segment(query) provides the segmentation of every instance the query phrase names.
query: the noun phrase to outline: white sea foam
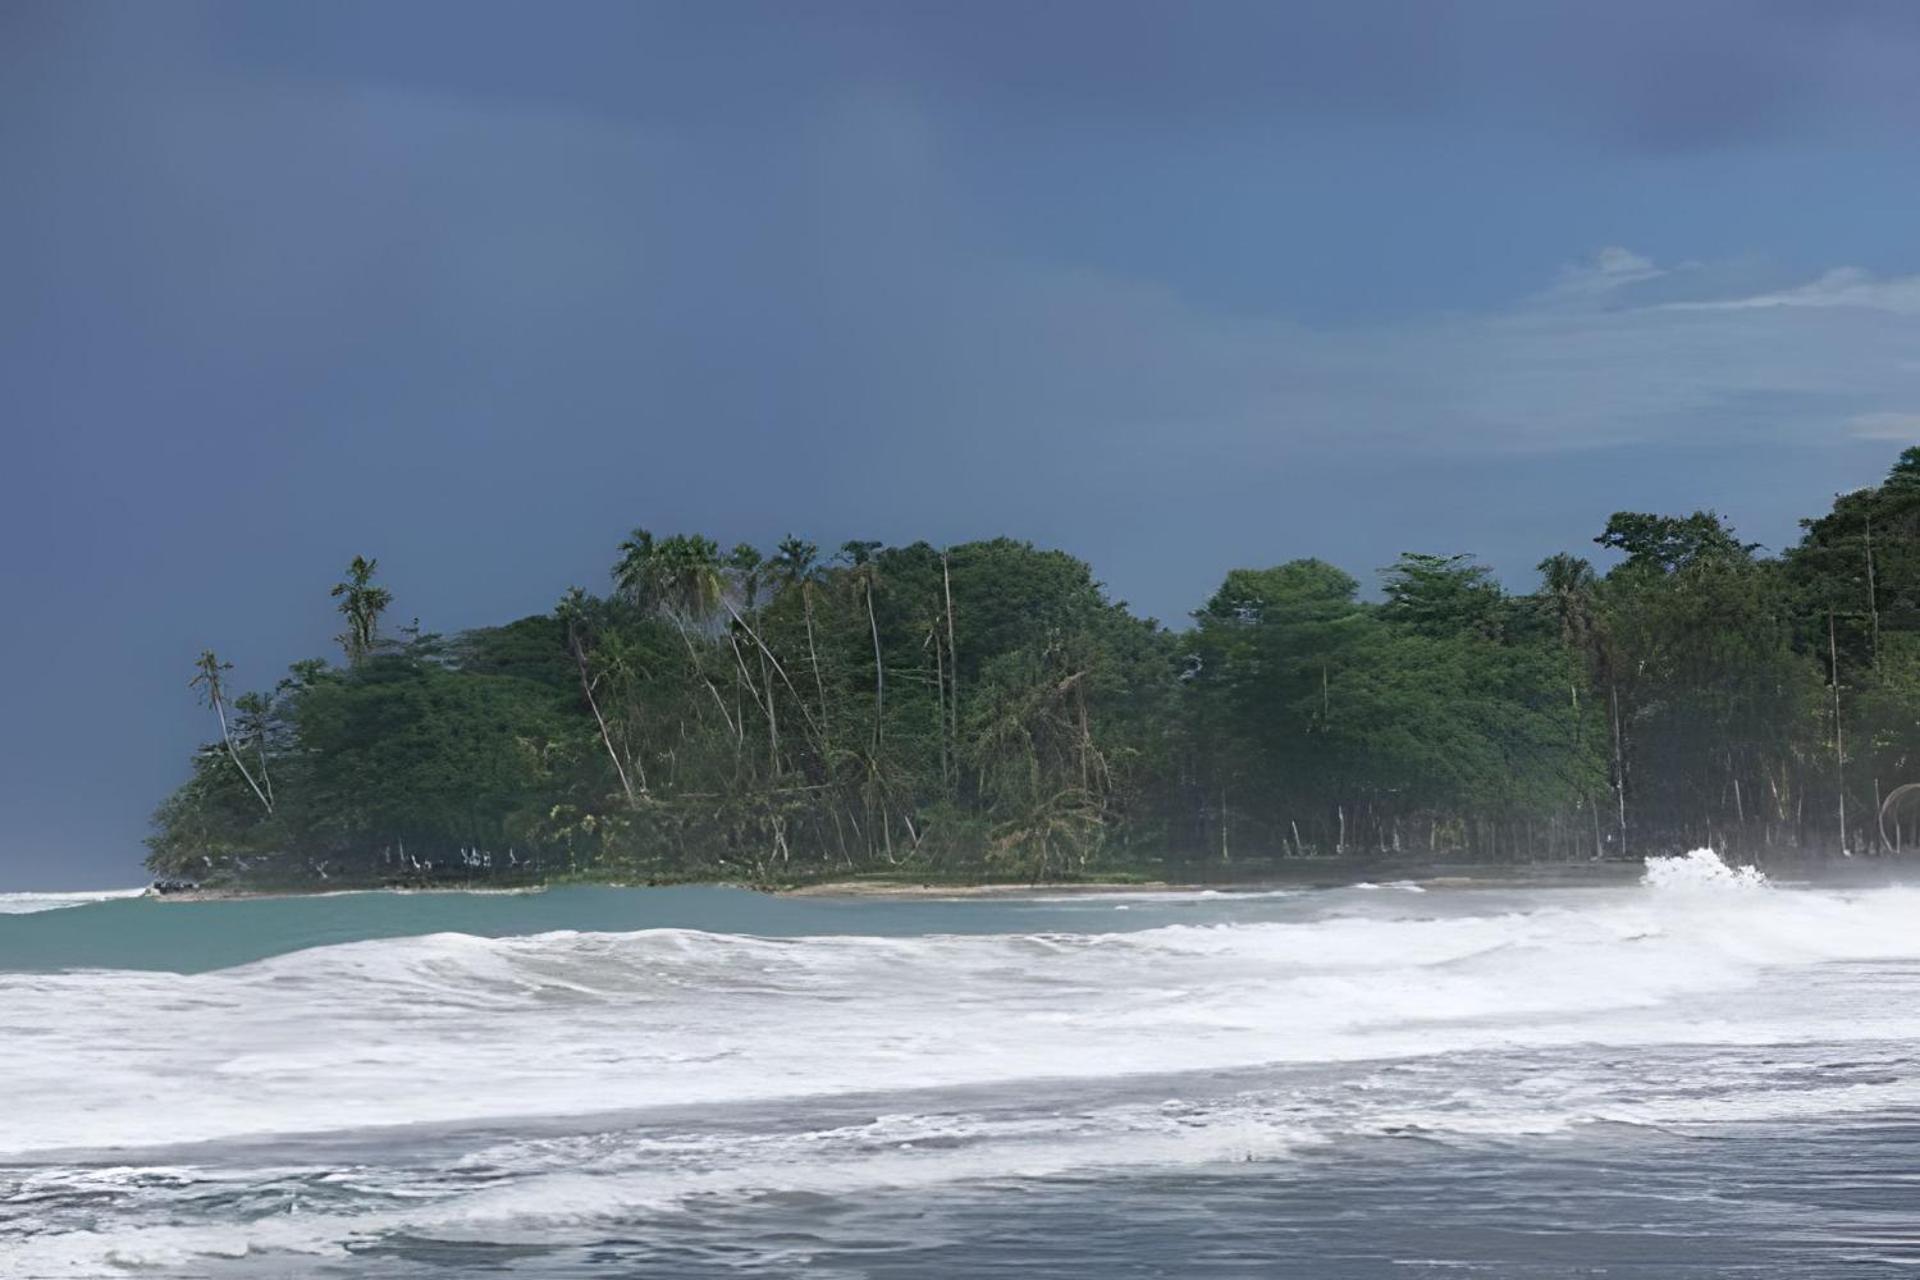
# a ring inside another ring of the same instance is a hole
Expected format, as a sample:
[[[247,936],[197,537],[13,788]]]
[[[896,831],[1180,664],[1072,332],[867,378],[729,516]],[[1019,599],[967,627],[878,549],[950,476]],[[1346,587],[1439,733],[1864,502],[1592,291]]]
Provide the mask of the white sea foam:
[[[1650,886],[1567,903],[1543,892],[1533,910],[1404,919],[1363,916],[1155,928],[1134,933],[772,939],[672,930],[487,939],[451,934],[335,945],[196,976],[119,971],[0,975],[0,1079],[10,1103],[0,1151],[152,1144],[377,1125],[894,1089],[1417,1055],[1493,1046],[1792,1038],[1809,1034],[1812,1019],[1840,1038],[1920,1028],[1920,1008],[1895,1000],[1827,1028],[1829,1009],[1778,1009],[1765,972],[1835,960],[1920,959],[1919,893],[1896,888],[1855,895],[1749,890],[1749,878],[1705,872],[1697,855],[1683,878],[1650,869]],[[1694,1000],[1758,988],[1731,1027],[1718,1027]],[[156,1106],[154,1081],[196,1081]]]
[[[0,893],[0,915],[26,914],[87,905],[98,902],[141,896],[147,891],[143,888],[96,891]]]
[[[1105,904],[1123,902],[1141,902],[1163,905],[1188,903],[1215,904],[1222,902],[1252,902],[1297,896],[1304,891],[1297,889],[1245,889],[1233,890],[1177,888],[1128,889],[1098,889],[1067,893],[1024,894],[1008,899],[1014,902],[1097,907]]]
[[[1900,887],[1847,894],[1772,887],[1700,853],[1649,863],[1644,884],[1624,889],[1432,894],[1329,914],[1308,895],[1268,903],[1272,920],[1175,924],[1128,933],[771,939],[676,930],[485,939],[453,933],[334,945],[195,976],[119,971],[0,975],[0,1152],[43,1159],[60,1147],[140,1147],[398,1124],[576,1117],[688,1104],[710,1121],[756,1105],[788,1117],[874,1095],[903,1099],[900,1113],[816,1127],[625,1131],[504,1139],[466,1158],[491,1181],[372,1184],[355,1210],[277,1213],[243,1225],[183,1225],[170,1219],[34,1233],[22,1246],[42,1273],[83,1275],[253,1249],[337,1253],[350,1241],[396,1231],[427,1238],[552,1241],[694,1197],[786,1189],[832,1194],[945,1180],[1282,1156],[1304,1145],[1361,1133],[1544,1134],[1598,1121],[1668,1126],[1915,1105],[1920,1095],[1901,1063],[1844,1074],[1807,1066],[1800,1045],[1920,1045],[1920,895]],[[1214,1080],[1267,1072],[1274,1085],[1166,1091],[1168,1079]],[[1003,1111],[940,1108],[956,1088],[1010,1103]],[[98,1166],[55,1170],[33,1196],[59,1198],[61,1177],[100,1178]],[[1071,1105],[1011,1106],[1051,1090]]]
[[[1643,883],[1650,887],[1670,891],[1712,891],[1730,889],[1758,889],[1770,886],[1767,877],[1756,867],[1731,867],[1711,848],[1697,848],[1681,856],[1648,858],[1645,862]]]

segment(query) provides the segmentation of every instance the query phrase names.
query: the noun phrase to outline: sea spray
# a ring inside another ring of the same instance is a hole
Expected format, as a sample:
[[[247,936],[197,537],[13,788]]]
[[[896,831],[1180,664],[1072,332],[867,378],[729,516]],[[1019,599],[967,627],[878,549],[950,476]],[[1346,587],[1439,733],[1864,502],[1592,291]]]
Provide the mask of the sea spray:
[[[1671,891],[1688,891],[1747,890],[1767,888],[1770,883],[1757,867],[1730,867],[1715,850],[1702,847],[1679,856],[1646,858],[1642,883],[1649,888]]]
[[[148,891],[144,887],[112,890],[60,892],[16,892],[0,893],[0,915],[23,915],[84,906],[115,900],[140,897]]]
[[[1834,1023],[1830,1006],[1775,1008],[1745,993],[1794,995],[1805,983],[1767,975],[1830,961],[1920,961],[1913,890],[1844,895],[1794,890],[1678,892],[1625,889],[1514,894],[1502,891],[1286,898],[1166,909],[1193,923],[1160,923],[1145,903],[1119,918],[1156,926],[1132,931],[771,938],[673,928],[617,933],[557,932],[493,939],[452,932],[322,946],[194,976],[110,969],[0,974],[0,1082],[15,1109],[0,1131],[0,1154],[77,1146],[129,1147],[409,1123],[461,1123],[650,1106],[713,1106],[892,1089],[1006,1086],[1042,1078],[1114,1079],[1155,1073],[1402,1058],[1523,1045],[1792,1041],[1920,1032],[1915,1006],[1888,1000]],[[198,1082],[156,1108],[153,1081]],[[1737,1028],[1720,1026],[1723,997],[1741,1014]],[[1004,904],[981,907],[995,921],[1022,919]],[[873,903],[876,923],[902,908]]]
[[[662,1274],[687,1274],[676,1222],[742,1250],[729,1205],[779,1219],[782,1192],[803,1195],[810,1233],[823,1206],[938,1201],[1005,1180],[1292,1161],[1297,1150],[1418,1133],[1426,1144],[1574,1134],[1599,1122],[1658,1130],[1898,1112],[1920,1106],[1920,938],[1911,888],[1841,894],[1779,886],[1700,854],[1649,862],[1645,887],[1127,898],[1127,922],[1002,901],[944,908],[877,902],[834,920],[940,922],[942,931],[770,937],[679,928],[552,930],[495,938],[452,929],[305,948],[193,975],[105,968],[0,973],[0,1167],[1,1256],[20,1274],[96,1276],[135,1266],[197,1274],[239,1258],[281,1273],[423,1247],[591,1248],[615,1238]],[[105,928],[139,906],[172,920],[180,907],[105,903],[41,927]],[[210,904],[206,920],[267,904]],[[447,903],[491,920],[496,903]],[[810,911],[808,904],[752,901],[754,909]],[[1003,931],[948,932],[963,917]],[[800,1237],[780,1225],[775,1251]]]

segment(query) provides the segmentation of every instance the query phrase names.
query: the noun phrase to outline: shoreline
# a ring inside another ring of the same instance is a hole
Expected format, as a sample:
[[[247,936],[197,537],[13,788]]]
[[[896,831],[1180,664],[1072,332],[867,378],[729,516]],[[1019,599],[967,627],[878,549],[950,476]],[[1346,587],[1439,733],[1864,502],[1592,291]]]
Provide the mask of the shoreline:
[[[1642,861],[1546,862],[1523,864],[1328,862],[1263,868],[1260,873],[1233,879],[1122,879],[1055,882],[946,882],[908,877],[845,879],[783,885],[758,884],[724,879],[672,881],[574,880],[510,886],[463,884],[412,886],[380,885],[332,888],[214,886],[161,893],[149,890],[139,897],[175,903],[351,896],[360,894],[521,896],[577,887],[622,889],[729,888],[787,898],[892,899],[985,899],[1035,896],[1167,895],[1209,892],[1225,896],[1281,890],[1319,890],[1391,884],[1438,888],[1524,887],[1529,885],[1609,883],[1640,874]]]
[[[1262,868],[1260,873],[1236,879],[1125,879],[1039,883],[1023,881],[941,883],[931,879],[844,879],[785,885],[754,884],[735,880],[615,881],[574,880],[505,886],[462,884],[410,886],[382,885],[331,888],[215,886],[170,892],[122,891],[104,896],[101,901],[153,900],[164,904],[374,895],[470,895],[500,897],[526,896],[577,887],[622,889],[727,888],[785,898],[900,900],[950,900],[1131,894],[1146,897],[1214,892],[1222,897],[1279,890],[1306,891],[1364,887],[1407,886],[1437,890],[1601,886],[1638,880],[1645,861],[1629,860],[1481,864],[1436,862],[1386,863],[1374,861],[1322,862]],[[1760,864],[1779,881],[1869,883],[1912,878],[1913,858],[1860,860],[1792,859]]]
[[[931,882],[832,881],[769,890],[777,897],[953,898],[983,898],[1034,895],[1096,895],[1119,892],[1158,893],[1191,892],[1214,888],[1224,892],[1260,888],[1254,885],[1225,887],[1158,881],[1106,881],[1054,884],[1017,882],[943,885]]]
[[[460,885],[414,887],[372,885],[358,888],[324,889],[276,888],[251,889],[234,887],[218,887],[162,892],[150,889],[127,896],[132,900],[147,900],[175,903],[339,897],[369,894],[394,895],[466,894],[486,896],[518,896],[540,894],[556,886],[542,884],[536,885],[505,887],[464,886]]]
[[[422,887],[368,886],[360,888],[313,890],[293,888],[256,889],[220,887],[163,893],[149,891],[126,895],[129,900],[150,900],[168,903],[192,903],[379,895],[418,896],[448,894],[487,896],[529,896],[572,887],[638,890],[682,888],[725,888],[785,897],[936,898],[980,898],[1037,894],[1099,894],[1119,892],[1170,893],[1214,889],[1221,892],[1254,891],[1273,886],[1255,883],[1228,886],[1151,881],[1076,882],[1065,884],[994,883],[941,885],[936,883],[839,881],[790,886],[767,886],[717,880],[667,883],[577,882],[496,888],[458,885]]]

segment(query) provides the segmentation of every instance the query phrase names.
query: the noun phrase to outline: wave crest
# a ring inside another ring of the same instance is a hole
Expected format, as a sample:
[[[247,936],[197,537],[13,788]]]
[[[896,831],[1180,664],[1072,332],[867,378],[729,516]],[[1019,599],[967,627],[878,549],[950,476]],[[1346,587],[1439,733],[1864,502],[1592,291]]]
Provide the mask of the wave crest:
[[[1770,881],[1757,867],[1731,867],[1712,848],[1698,848],[1680,856],[1646,858],[1642,884],[1658,890],[1681,891],[1753,890],[1770,887]]]

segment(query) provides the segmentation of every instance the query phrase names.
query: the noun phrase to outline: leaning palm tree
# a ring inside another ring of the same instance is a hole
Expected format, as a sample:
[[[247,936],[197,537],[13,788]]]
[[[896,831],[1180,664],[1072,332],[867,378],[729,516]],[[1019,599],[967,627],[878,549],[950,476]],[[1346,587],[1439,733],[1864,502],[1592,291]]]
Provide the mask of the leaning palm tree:
[[[592,602],[579,587],[569,588],[556,610],[556,616],[563,628],[568,652],[574,661],[582,692],[596,723],[602,743],[614,767],[629,808],[639,807],[639,795],[621,751],[617,748],[607,719],[595,694],[601,677],[594,671],[593,652]],[[633,762],[639,781],[639,792],[644,793],[647,788],[644,766],[637,756]]]
[[[742,730],[711,678],[707,674],[691,635],[696,626],[704,632],[710,627],[715,610],[723,601],[722,569],[716,542],[701,535],[675,535],[658,540],[646,529],[636,529],[619,545],[620,557],[612,573],[617,587],[627,598],[647,612],[662,614],[673,623],[683,640],[692,667],[710,693],[730,733],[740,738]]]
[[[189,688],[198,688],[204,701],[215,710],[227,753],[246,783],[269,814],[273,813],[273,802],[246,765],[234,742],[225,712],[226,698],[223,673],[232,669],[232,664],[220,662],[213,650],[204,650],[196,664],[197,675],[189,682]]]
[[[268,695],[251,691],[233,699],[238,737],[243,744],[252,744],[259,771],[259,780],[269,807],[274,801],[274,789],[270,774],[268,746],[273,712],[273,699]]]
[[[340,601],[339,610],[347,619],[347,630],[339,637],[349,663],[356,665],[372,653],[378,642],[378,628],[380,616],[392,602],[392,592],[385,588],[373,585],[372,580],[377,570],[377,560],[356,555],[348,566],[345,580],[335,585],[329,594]]]

